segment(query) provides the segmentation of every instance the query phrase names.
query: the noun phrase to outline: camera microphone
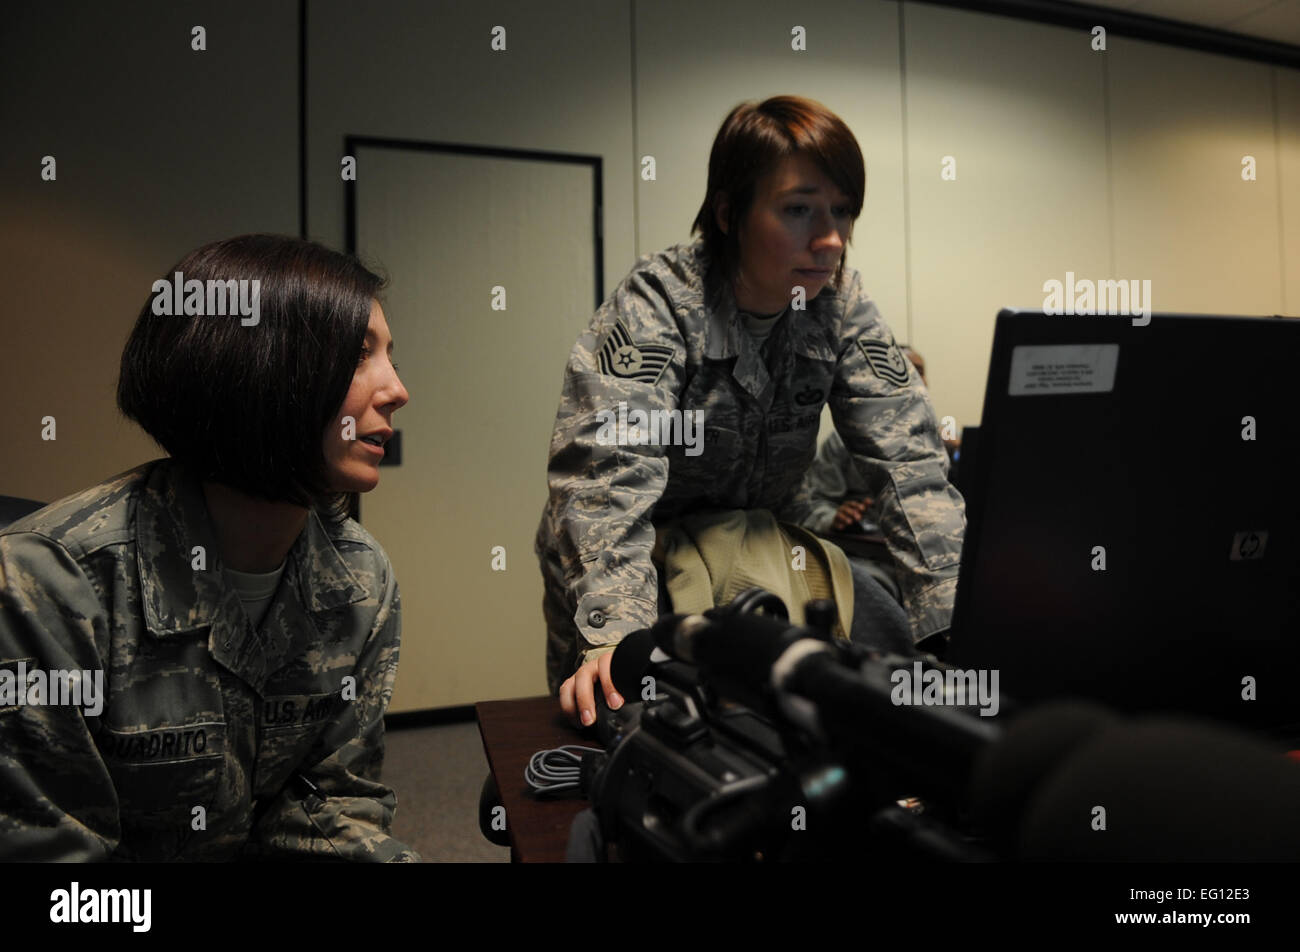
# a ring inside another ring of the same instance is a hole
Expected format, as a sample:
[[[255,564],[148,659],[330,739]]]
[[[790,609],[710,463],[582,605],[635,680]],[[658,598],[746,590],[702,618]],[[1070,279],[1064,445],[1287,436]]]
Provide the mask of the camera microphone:
[[[653,663],[667,659],[657,647],[654,635],[650,628],[635,630],[625,636],[613,652],[610,667],[611,678],[615,688],[625,701],[638,699],[642,689],[642,679]]]

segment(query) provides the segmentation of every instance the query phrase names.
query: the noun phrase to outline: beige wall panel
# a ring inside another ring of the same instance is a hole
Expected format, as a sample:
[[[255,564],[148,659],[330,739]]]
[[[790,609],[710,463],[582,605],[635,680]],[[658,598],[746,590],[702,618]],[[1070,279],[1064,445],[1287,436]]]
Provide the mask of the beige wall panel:
[[[4,370],[1,376],[0,493],[51,501],[163,454],[137,427],[122,420],[116,409],[115,390],[122,347],[154,280],[189,250],[210,241],[249,231],[297,231],[295,62],[296,6],[243,2],[196,5],[156,1],[121,6],[56,3],[6,6],[0,40],[4,93],[0,97],[0,210],[0,277],[7,291],[2,305]],[[196,23],[207,27],[207,51],[192,51],[189,32]],[[39,173],[45,154],[57,160],[57,180],[43,182]],[[56,419],[56,440],[41,440],[41,418]]]
[[[912,271],[912,344],[923,353],[937,415],[954,417],[959,426],[979,423],[996,314],[1003,306],[1042,307],[1044,281],[1065,278],[1066,271],[1102,276],[1108,268],[1107,188],[1103,54],[1091,51],[1088,33],[910,3],[904,6]],[[944,156],[956,159],[956,180],[940,179]]]
[[[734,0],[705,3],[672,0],[636,3],[637,154],[656,158],[657,181],[638,181],[638,252],[650,253],[690,238],[690,229],[704,197],[710,148],[723,119],[737,103],[785,94],[803,95],[822,102],[845,121],[859,142],[867,168],[866,202],[847,261],[863,273],[864,281],[891,325],[905,333],[905,301],[900,101],[896,4],[836,0],[812,4]],[[807,51],[791,50],[793,27],[806,28]]]
[[[1277,128],[1280,149],[1276,199],[1280,206],[1282,231],[1279,253],[1284,279],[1284,296],[1282,313],[1292,316],[1300,316],[1300,70],[1276,67],[1274,71],[1275,76]]]
[[[402,656],[391,711],[423,709],[545,693],[542,586],[532,541],[546,496],[545,467],[566,356],[593,309],[594,281],[591,169],[585,166],[370,148],[359,151],[368,179],[358,190],[359,252],[382,259],[393,275],[386,302],[400,373],[412,401],[393,418],[404,440],[402,465],[382,468],[380,487],[362,498],[362,521],[387,550],[403,592]],[[506,310],[491,308],[495,286],[506,289]],[[505,548],[505,571],[493,570],[493,547]]]
[[[1278,169],[1270,66],[1204,53],[1113,37],[1109,44],[1115,255],[1117,277],[1150,279],[1155,310],[1237,314],[1275,313],[1281,310],[1282,281],[1279,248]],[[1249,154],[1257,160],[1257,181],[1242,181],[1242,158]]]
[[[442,224],[436,213],[419,224],[423,238],[442,237],[461,268],[430,270],[426,257],[415,275],[400,258],[380,261],[392,274],[395,292],[440,274],[440,289],[414,298],[434,305],[394,315],[404,366],[436,368],[432,385],[417,379],[411,406],[398,417],[401,426],[434,428],[411,442],[403,468],[385,470],[382,486],[363,500],[363,520],[397,561],[405,608],[403,656],[392,710],[398,711],[545,692],[541,577],[530,545],[546,492],[545,462],[566,354],[594,311],[588,218],[576,250],[547,230],[543,245],[524,240],[525,206],[491,193],[492,180],[470,175],[464,185],[480,202],[477,220],[472,207],[456,205],[463,214]],[[471,4],[321,0],[309,10],[309,231],[341,246],[344,240],[344,195],[338,167],[345,133],[602,156],[604,160],[605,289],[608,294],[634,261],[630,4],[583,0],[539,4],[525,0]],[[508,284],[511,309],[505,316],[486,309],[487,261],[508,262],[507,277],[492,277],[490,284]],[[533,298],[553,288],[573,297],[563,312],[535,320]],[[491,545],[507,545],[507,573],[489,573]],[[447,593],[434,580],[454,565],[465,588]],[[419,486],[420,507],[410,508],[406,491],[386,495],[407,480]],[[506,51],[491,50],[492,29],[506,27]],[[382,179],[383,169],[361,164],[358,178]],[[486,260],[462,257],[457,249],[489,249]],[[591,202],[589,189],[577,201],[585,216]],[[561,197],[538,194],[528,201],[550,203]]]

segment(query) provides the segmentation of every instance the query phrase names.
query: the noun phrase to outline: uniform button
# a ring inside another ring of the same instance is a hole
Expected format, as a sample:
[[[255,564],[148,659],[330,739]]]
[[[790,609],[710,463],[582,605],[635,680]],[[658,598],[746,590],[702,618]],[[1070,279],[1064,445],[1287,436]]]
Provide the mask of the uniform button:
[[[224,648],[229,650],[232,646],[232,640],[228,640],[224,642]]]
[[[599,628],[605,624],[606,618],[605,614],[600,610],[593,610],[588,617],[588,622],[592,627]]]

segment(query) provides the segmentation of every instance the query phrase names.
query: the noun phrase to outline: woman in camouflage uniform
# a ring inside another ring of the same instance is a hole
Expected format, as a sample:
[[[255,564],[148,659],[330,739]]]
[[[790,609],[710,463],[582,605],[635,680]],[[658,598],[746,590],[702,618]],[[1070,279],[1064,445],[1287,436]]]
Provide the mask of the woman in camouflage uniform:
[[[664,608],[658,570],[651,558],[657,527],[686,512],[702,508],[788,513],[814,453],[822,408],[829,404],[839,433],[879,502],[881,528],[895,562],[903,609],[871,579],[854,576],[854,638],[866,626],[877,645],[906,648],[942,633],[950,624],[964,521],[961,498],[946,480],[947,459],[927,393],[843,255],[865,197],[865,167],[857,141],[842,121],[820,104],[796,96],[738,105],[721,125],[710,155],[707,193],[694,224],[697,240],[642,258],[599,310],[570,353],[548,469],[549,497],[536,540],[545,586],[549,681],[566,711],[591,724],[597,679],[612,709],[622,704],[609,679],[609,652],[629,632],[649,626]],[[639,441],[612,444],[601,426],[613,414],[658,413],[661,420],[676,412],[703,415],[702,447]]]
[[[171,454],[39,510],[0,534],[0,860],[226,859],[244,856],[402,860],[415,855],[388,834],[396,798],[380,781],[383,723],[399,656],[400,602],[389,560],[372,536],[345,515],[345,493],[374,489],[393,413],[409,399],[391,361],[391,338],[378,300],[382,281],[350,257],[290,237],[250,235],[211,244],[186,256],[158,284],[140,314],[122,357],[118,404]],[[242,289],[249,312],[223,306]],[[166,300],[173,277],[184,302]]]

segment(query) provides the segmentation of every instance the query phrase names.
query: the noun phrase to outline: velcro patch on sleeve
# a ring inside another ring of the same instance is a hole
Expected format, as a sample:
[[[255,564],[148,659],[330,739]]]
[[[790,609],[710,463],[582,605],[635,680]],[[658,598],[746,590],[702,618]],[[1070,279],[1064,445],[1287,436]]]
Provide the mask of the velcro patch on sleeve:
[[[858,338],[857,343],[876,376],[897,386],[906,386],[909,379],[909,367],[907,359],[894,341],[885,342],[879,340]]]
[[[601,372],[655,386],[674,355],[674,349],[664,345],[634,342],[624,324],[619,319],[599,349],[598,362]]]

